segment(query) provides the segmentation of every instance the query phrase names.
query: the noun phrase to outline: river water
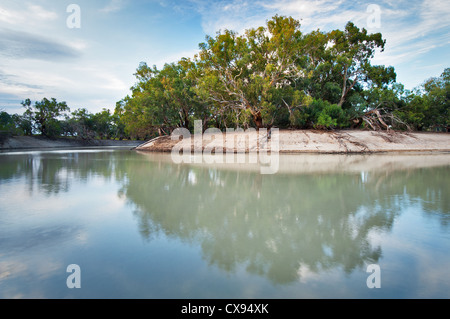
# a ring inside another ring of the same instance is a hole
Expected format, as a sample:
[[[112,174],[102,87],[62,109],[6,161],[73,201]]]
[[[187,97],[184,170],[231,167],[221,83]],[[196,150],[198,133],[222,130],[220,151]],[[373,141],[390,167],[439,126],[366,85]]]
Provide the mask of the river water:
[[[450,190],[450,154],[280,155],[278,171],[274,174],[261,174],[257,164],[227,165],[175,164],[169,154],[142,153],[125,149],[91,149],[11,152],[0,154],[0,298],[295,298],[450,298]]]

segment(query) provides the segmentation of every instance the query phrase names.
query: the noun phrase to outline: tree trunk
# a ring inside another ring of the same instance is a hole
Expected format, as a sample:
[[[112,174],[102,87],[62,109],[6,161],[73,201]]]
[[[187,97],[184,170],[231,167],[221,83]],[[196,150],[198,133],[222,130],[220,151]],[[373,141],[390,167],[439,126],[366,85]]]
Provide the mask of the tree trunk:
[[[260,111],[255,111],[247,101],[246,102],[246,108],[249,109],[253,117],[253,122],[254,120],[257,129],[261,128],[263,127],[263,123],[262,118]]]
[[[253,118],[254,121],[256,126],[258,129],[263,127],[263,123],[262,118],[260,112],[252,112]]]
[[[343,86],[340,100],[338,104],[339,107],[343,107],[342,106],[345,100],[345,97],[347,93],[347,77],[348,75],[347,70],[346,68],[343,77]]]

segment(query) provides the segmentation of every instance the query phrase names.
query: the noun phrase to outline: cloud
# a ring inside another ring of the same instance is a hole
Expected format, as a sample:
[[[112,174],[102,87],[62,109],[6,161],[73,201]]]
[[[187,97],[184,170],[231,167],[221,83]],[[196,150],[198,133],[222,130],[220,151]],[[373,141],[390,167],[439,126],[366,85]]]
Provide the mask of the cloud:
[[[231,29],[240,33],[249,28],[265,25],[265,21],[276,15],[290,16],[301,21],[302,27],[314,29],[330,26],[334,28],[343,26],[350,20],[354,22],[365,20],[367,15],[366,10],[367,5],[355,5],[349,1],[321,0],[277,0],[273,1],[265,0],[256,1],[256,2],[243,0],[219,1],[191,0],[190,2],[195,5],[196,10],[202,15],[202,27],[207,34],[214,34],[217,30]]]
[[[79,58],[81,54],[75,47],[38,35],[26,32],[7,29],[0,29],[0,55],[8,58],[23,59],[33,59],[51,61]]]
[[[106,106],[114,106],[115,102],[125,96],[136,78],[132,76],[140,60],[160,68],[166,63],[174,62],[183,57],[190,57],[197,52],[196,45],[203,40],[205,33],[214,36],[218,30],[230,29],[242,33],[247,29],[265,25],[275,14],[290,16],[301,21],[301,31],[306,33],[319,28],[324,31],[343,29],[348,21],[353,21],[359,28],[366,27],[370,33],[380,32],[387,41],[385,52],[375,54],[374,64],[393,65],[398,73],[400,83],[402,77],[410,82],[417,82],[414,76],[423,80],[439,71],[439,63],[448,63],[443,57],[450,44],[450,2],[446,0],[385,0],[362,2],[346,0],[223,0],[141,0],[132,2],[127,0],[108,0],[82,3],[83,29],[67,29],[66,24],[67,13],[64,5],[46,0],[26,1],[2,0],[0,6],[0,105],[12,107],[12,97],[16,96],[19,101],[27,97],[38,100],[44,96],[67,100],[71,106],[78,105],[96,109]],[[381,7],[381,28],[367,28],[367,6],[372,3]],[[127,15],[113,14],[126,9]],[[422,71],[415,71],[415,66],[422,67]],[[433,70],[428,69],[430,65],[436,66]],[[162,39],[161,34],[169,35]],[[439,57],[433,60],[433,54]]]
[[[0,94],[1,100],[6,101],[12,101],[17,102],[19,96],[26,96],[32,94],[37,94],[42,93],[43,86],[39,85],[26,83],[19,78],[15,75],[9,74],[4,72],[0,69],[0,83],[2,84],[0,87]]]
[[[29,4],[28,5],[22,6],[21,10],[16,10],[9,8],[4,7],[0,7],[0,21],[12,25],[21,25],[25,24],[30,25],[37,25],[43,22],[56,20],[58,18],[58,14],[56,12],[45,9],[39,5]]]
[[[29,11],[33,16],[33,18],[40,20],[55,20],[59,17],[58,16],[55,12],[51,11],[45,9],[40,6],[36,5],[28,5],[28,9]]]
[[[449,44],[450,36],[450,20],[446,19],[450,14],[450,3],[437,0],[425,0],[404,4],[406,3],[386,4],[382,9],[381,29],[376,32],[381,32],[387,41],[385,52],[374,59],[377,63],[388,64],[392,65],[410,62],[419,59],[432,51]]]
[[[214,35],[217,31],[227,29],[242,33],[249,28],[264,25],[267,18],[270,18],[270,15],[266,9],[262,6],[260,2],[245,1],[239,0],[226,1],[190,0],[190,4],[193,10],[199,13],[201,17],[201,22],[202,28],[206,34]]]
[[[121,10],[125,4],[123,0],[111,0],[107,5],[99,10],[100,12],[105,13],[109,13],[116,12]]]
[[[210,1],[204,0],[190,0],[190,4],[194,6],[201,17],[203,30],[210,35],[214,35],[218,30],[231,29],[242,34],[245,29],[265,25],[266,20],[277,14],[287,16],[291,16],[301,22],[302,32],[308,32],[318,29],[325,31],[336,29],[343,29],[348,21],[354,22],[358,27],[367,29],[371,33],[381,32],[387,42],[385,52],[376,54],[374,61],[380,64],[391,65],[408,62],[423,57],[433,51],[448,45],[450,41],[450,14],[450,2],[446,0],[424,0],[402,1],[381,0],[373,3],[380,7],[381,28],[370,28],[369,19],[372,12],[366,12],[370,2],[362,3],[344,0],[261,0],[257,1],[233,0]]]

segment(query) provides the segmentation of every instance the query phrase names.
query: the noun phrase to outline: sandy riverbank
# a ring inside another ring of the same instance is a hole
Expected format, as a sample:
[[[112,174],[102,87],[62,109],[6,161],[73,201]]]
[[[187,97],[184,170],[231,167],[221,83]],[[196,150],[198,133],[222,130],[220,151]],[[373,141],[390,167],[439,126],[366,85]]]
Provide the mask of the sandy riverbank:
[[[81,140],[66,138],[59,138],[53,139],[37,136],[16,136],[14,137],[4,137],[0,139],[0,150],[4,150],[29,149],[63,148],[84,147],[100,147],[107,146],[128,147],[132,148],[137,146],[143,142],[141,141],[97,140]]]
[[[203,134],[202,150],[213,150],[225,152],[248,152],[266,150],[277,150],[273,148],[278,144],[278,152],[283,153],[324,153],[328,154],[357,153],[402,152],[418,152],[429,151],[450,152],[450,133],[412,132],[399,132],[346,130],[336,131],[296,130],[279,130],[279,134],[273,133],[269,141],[266,134],[260,133],[254,131],[238,133]],[[138,146],[135,150],[158,152],[170,152],[174,146],[183,150],[194,149],[194,138],[181,138],[172,140],[170,136],[164,136],[149,141]]]

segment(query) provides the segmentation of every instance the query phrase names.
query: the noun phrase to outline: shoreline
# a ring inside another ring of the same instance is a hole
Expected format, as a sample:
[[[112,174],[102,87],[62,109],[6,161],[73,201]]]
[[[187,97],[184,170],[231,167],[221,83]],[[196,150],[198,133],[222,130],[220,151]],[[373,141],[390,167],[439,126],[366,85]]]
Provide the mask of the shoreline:
[[[69,138],[50,138],[39,136],[14,136],[12,137],[5,137],[0,140],[0,151],[28,150],[45,149],[51,149],[89,147],[128,147],[131,149],[143,143],[142,141],[122,140],[81,140]]]
[[[329,131],[307,130],[279,130],[279,134],[267,141],[267,134],[259,133],[255,131],[225,134],[203,134],[202,151],[212,153],[218,152],[229,153],[249,153],[263,151],[275,151],[281,154],[361,154],[384,153],[411,153],[450,152],[450,133],[421,132],[367,131],[349,130]],[[181,138],[172,140],[170,136],[161,136],[148,141],[118,140],[80,140],[69,138],[49,138],[38,136],[24,136],[6,137],[0,140],[0,151],[24,150],[91,147],[128,147],[133,151],[169,153],[176,146],[185,151],[189,150],[194,151],[194,144],[195,134],[193,138]],[[226,147],[231,136],[232,147]],[[274,142],[279,146],[274,149]]]
[[[379,153],[450,152],[450,133],[421,132],[371,131],[347,130],[326,131],[310,130],[279,130],[279,134],[268,140],[266,133],[251,132],[208,134],[203,134],[202,151],[210,153],[220,152],[225,153],[249,153],[263,151],[269,152],[274,151],[284,154],[366,154]],[[194,151],[194,138],[181,138],[172,140],[170,136],[161,136],[138,145],[135,150],[146,152],[171,152],[175,146],[182,151]]]

